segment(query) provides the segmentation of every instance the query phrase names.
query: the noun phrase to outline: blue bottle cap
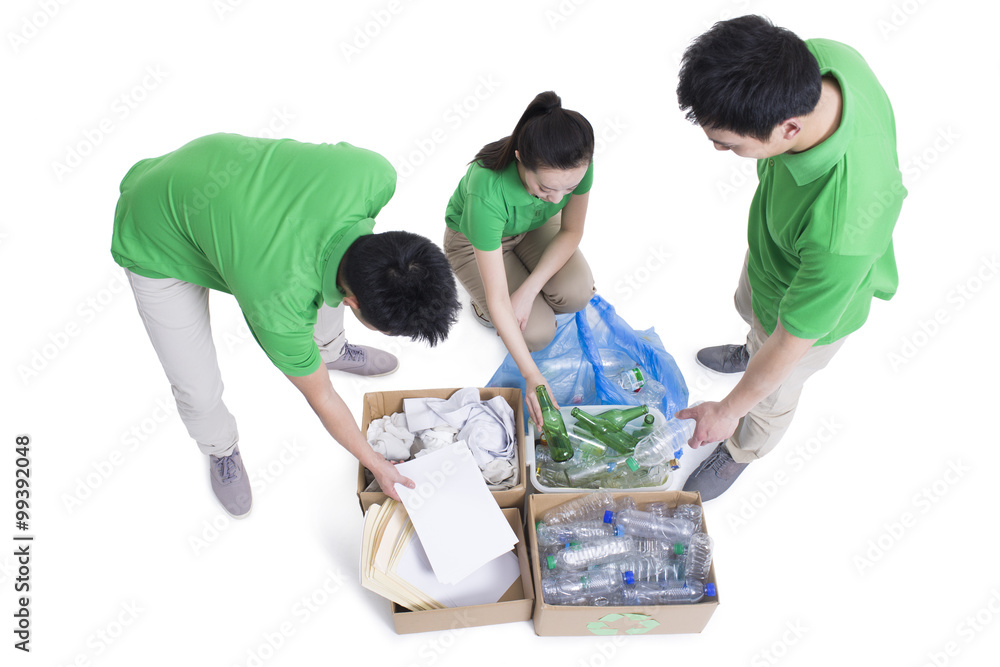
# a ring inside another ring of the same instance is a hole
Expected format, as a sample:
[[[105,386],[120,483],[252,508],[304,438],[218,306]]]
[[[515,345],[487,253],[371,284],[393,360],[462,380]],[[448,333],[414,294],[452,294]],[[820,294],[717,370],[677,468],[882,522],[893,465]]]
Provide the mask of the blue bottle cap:
[[[624,536],[625,532],[624,530],[624,526],[620,525],[615,525],[614,528],[614,535],[618,537],[620,537]]]
[[[607,463],[608,472],[610,472],[614,471],[615,467],[616,467],[617,463],[616,461],[611,461]]]
[[[629,585],[633,585],[635,583],[634,574],[632,571],[627,571],[623,573],[624,582]]]
[[[711,597],[716,597],[716,587],[714,583],[707,583],[705,587],[705,592],[706,596]]]
[[[606,510],[604,514],[604,523],[613,523],[613,520],[614,512],[610,510]]]

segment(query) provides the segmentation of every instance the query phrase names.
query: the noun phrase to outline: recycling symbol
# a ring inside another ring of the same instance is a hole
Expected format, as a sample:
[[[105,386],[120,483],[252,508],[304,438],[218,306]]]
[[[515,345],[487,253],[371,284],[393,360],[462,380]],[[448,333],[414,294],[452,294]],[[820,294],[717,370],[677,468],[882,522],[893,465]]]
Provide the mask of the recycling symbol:
[[[635,613],[622,614],[614,613],[605,616],[595,622],[588,623],[587,627],[590,632],[596,635],[618,635],[620,629],[623,634],[632,635],[643,634],[660,625],[660,623],[647,615]]]

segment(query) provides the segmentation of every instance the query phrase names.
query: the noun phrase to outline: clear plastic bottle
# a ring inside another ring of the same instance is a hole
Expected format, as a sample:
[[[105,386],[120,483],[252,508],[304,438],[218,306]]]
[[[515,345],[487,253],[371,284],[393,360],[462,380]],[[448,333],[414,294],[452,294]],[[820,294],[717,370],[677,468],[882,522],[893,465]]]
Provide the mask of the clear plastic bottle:
[[[604,512],[615,506],[615,500],[609,492],[594,492],[580,497],[552,508],[541,517],[542,522],[549,526],[567,523],[572,523],[603,518]]]
[[[637,393],[642,389],[646,381],[645,375],[640,368],[637,366],[630,369],[620,372],[615,378],[616,383],[628,392]]]
[[[668,420],[639,442],[636,446],[632,456],[640,465],[653,466],[673,458],[676,451],[683,451],[683,447],[693,435],[696,424],[695,420],[691,419],[680,420],[675,418]],[[698,405],[700,401],[692,405]]]
[[[637,553],[642,554],[655,555],[672,558],[676,560],[682,560],[685,552],[685,544],[682,542],[673,542],[654,538],[640,537],[634,537]]]
[[[696,533],[701,530],[703,513],[702,507],[692,504],[682,504],[673,510],[672,516],[685,518],[689,520],[694,524]]]
[[[668,502],[652,502],[646,504],[642,510],[660,517],[668,517],[672,516],[672,510]]]
[[[668,582],[664,587],[663,582],[638,582],[632,586],[622,588],[620,592],[621,599],[625,605],[657,605],[695,603],[707,596],[714,597],[716,592],[714,583],[704,584],[700,581],[686,580],[679,585],[675,582]]]
[[[555,545],[565,545],[571,542],[614,536],[616,532],[614,527],[600,520],[587,521],[550,526],[540,522],[536,525],[536,533],[539,546],[544,547]]]
[[[640,390],[635,393],[635,399],[642,403],[657,407],[661,406],[663,400],[666,395],[666,388],[659,382],[651,378],[647,378]]]
[[[714,543],[711,537],[705,533],[698,532],[693,535],[687,547],[684,564],[685,576],[690,580],[705,581],[708,576],[714,549]]]
[[[622,526],[625,534],[643,537],[650,537],[667,541],[687,543],[694,532],[694,525],[689,519],[673,517],[659,517],[649,513],[631,509],[618,512],[606,511],[604,522]]]
[[[617,467],[624,464],[627,457],[619,457],[612,459],[601,459],[568,468],[565,472],[569,487],[583,488],[592,483],[596,486],[603,480],[616,471]]]
[[[554,558],[555,568],[561,570],[583,570],[593,565],[605,563],[615,560],[633,551],[635,547],[634,541],[631,537],[623,536],[591,539],[578,543],[570,543],[567,547],[555,554]]]
[[[577,605],[594,604],[598,598],[611,598],[620,596],[622,590],[633,585],[634,581],[631,571],[622,573],[614,570],[596,570],[587,573],[569,572],[555,574],[542,580],[542,591],[544,602],[548,604],[565,605]]]
[[[622,559],[603,564],[592,566],[592,569],[616,569],[621,572],[632,571],[636,582],[645,581],[663,582],[677,580],[682,578],[683,568],[680,561],[661,555],[646,555],[632,553]]]

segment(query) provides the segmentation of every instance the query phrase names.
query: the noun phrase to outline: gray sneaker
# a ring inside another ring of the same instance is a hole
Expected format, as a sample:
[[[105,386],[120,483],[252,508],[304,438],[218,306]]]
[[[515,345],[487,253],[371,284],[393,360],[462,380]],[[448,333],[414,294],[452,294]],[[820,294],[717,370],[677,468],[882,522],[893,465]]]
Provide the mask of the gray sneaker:
[[[227,513],[234,518],[244,518],[249,514],[252,504],[251,485],[242,463],[241,455],[237,446],[231,455],[222,457],[210,456],[210,473],[212,489]]]
[[[738,463],[731,456],[725,442],[721,442],[715,449],[688,478],[683,488],[684,491],[700,491],[702,501],[712,500],[727,490],[741,473],[748,467],[750,463]]]
[[[495,328],[491,321],[487,316],[473,300],[471,304],[473,311],[477,321],[484,326],[491,329]]]
[[[745,371],[749,360],[748,346],[744,345],[725,345],[703,348],[697,353],[696,358],[701,365],[711,370],[721,373],[737,373]]]
[[[374,377],[390,374],[398,369],[398,359],[390,353],[368,346],[345,343],[339,358],[333,361],[324,363],[327,369],[346,372],[358,375]]]

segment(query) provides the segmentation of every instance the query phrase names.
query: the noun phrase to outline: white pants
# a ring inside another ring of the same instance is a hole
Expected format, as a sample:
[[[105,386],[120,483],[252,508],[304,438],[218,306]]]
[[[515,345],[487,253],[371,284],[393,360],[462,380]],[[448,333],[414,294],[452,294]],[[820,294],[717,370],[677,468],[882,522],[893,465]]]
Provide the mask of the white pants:
[[[144,277],[125,269],[126,274],[136,300],[138,311],[169,382],[181,417],[189,433],[204,454],[223,456],[230,455],[238,443],[238,433],[235,419],[222,400],[223,384],[211,331],[209,312],[209,289],[176,279],[153,279]],[[337,309],[324,305],[318,313],[314,336],[324,362],[338,358],[346,341],[344,330],[344,307],[342,303]]]

